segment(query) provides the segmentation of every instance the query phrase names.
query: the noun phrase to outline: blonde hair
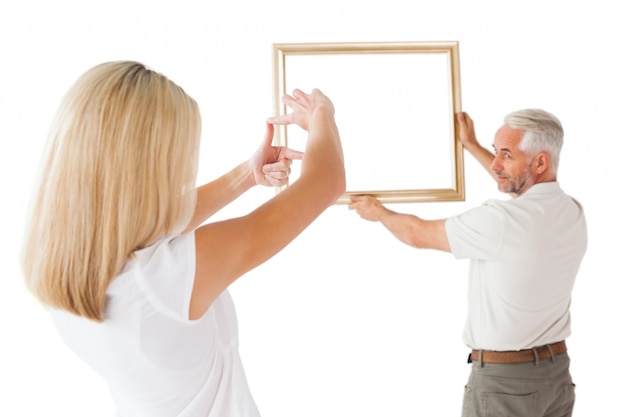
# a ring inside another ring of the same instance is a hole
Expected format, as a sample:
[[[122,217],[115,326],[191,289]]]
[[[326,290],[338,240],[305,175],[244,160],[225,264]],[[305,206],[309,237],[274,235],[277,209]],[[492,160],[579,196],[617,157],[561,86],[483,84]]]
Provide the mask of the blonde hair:
[[[107,288],[136,250],[146,247],[165,235],[181,231],[189,224],[195,205],[195,183],[200,135],[200,117],[197,103],[178,86],[165,77],[136,62],[111,62],[96,66],[81,76],[64,98],[52,128],[24,244],[22,266],[28,289],[44,304],[98,321],[103,320]]]

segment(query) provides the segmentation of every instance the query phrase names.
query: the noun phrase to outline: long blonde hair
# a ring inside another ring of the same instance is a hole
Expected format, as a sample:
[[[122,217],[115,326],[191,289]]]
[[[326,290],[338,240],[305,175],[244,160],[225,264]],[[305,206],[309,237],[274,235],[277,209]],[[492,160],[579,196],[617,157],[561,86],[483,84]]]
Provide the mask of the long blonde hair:
[[[200,117],[197,103],[178,86],[165,77],[136,62],[111,62],[96,66],[81,76],[64,98],[52,127],[38,187],[35,191],[32,211],[24,242],[22,265],[27,287],[42,303],[102,322],[107,288],[134,251],[146,247],[165,235],[183,230],[191,219],[195,205],[195,183],[200,135]]]

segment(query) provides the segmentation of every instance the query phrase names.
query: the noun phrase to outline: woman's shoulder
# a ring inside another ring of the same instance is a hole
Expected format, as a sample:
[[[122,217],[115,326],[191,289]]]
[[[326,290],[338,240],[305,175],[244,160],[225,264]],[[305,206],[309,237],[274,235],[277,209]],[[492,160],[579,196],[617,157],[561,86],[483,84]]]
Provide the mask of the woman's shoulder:
[[[130,293],[128,286],[133,287],[158,311],[169,316],[173,316],[178,319],[188,319],[189,303],[195,275],[195,241],[193,233],[187,234],[173,234],[160,239],[152,245],[136,251],[126,263],[117,278],[112,282],[108,292],[112,296],[123,296]]]

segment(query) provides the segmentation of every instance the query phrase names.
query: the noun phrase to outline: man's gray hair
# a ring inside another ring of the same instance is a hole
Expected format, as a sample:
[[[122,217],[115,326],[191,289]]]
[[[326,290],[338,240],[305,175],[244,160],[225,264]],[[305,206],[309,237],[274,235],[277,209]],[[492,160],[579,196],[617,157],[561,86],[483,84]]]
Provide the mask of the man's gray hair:
[[[560,152],[562,147],[564,134],[562,126],[558,118],[550,113],[540,109],[525,109],[509,113],[504,119],[504,123],[512,128],[522,130],[525,132],[520,145],[521,150],[532,157],[536,156],[539,152],[547,152],[550,156],[553,174],[557,174]]]

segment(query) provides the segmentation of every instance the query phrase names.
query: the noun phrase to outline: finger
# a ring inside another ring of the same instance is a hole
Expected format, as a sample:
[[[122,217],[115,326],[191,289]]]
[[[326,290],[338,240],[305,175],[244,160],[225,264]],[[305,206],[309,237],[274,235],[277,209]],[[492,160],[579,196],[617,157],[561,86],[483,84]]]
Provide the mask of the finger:
[[[288,183],[288,178],[280,179],[275,178],[268,175],[265,175],[265,179],[270,186],[278,187],[289,184]]]
[[[280,174],[274,176],[278,178],[283,174],[280,173],[286,173],[283,175],[288,175],[291,171],[290,164],[291,166],[292,161],[288,159],[284,159],[274,163],[265,164],[263,167],[263,172],[267,174],[278,173]]]
[[[274,185],[280,182],[286,182],[289,178],[289,173],[284,171],[280,171],[282,172],[275,172],[267,173],[264,175],[267,181],[268,180],[269,181]]]
[[[263,142],[265,147],[270,147],[272,144],[274,136],[274,125],[268,122],[266,122],[266,130],[265,137]]]
[[[292,95],[284,95],[281,100],[284,104],[295,110],[297,108],[306,106],[308,99],[308,95],[299,89],[295,89]]]
[[[470,116],[466,113],[464,111],[463,115],[463,119],[466,125],[470,127],[473,126],[473,121]]]
[[[306,95],[302,90],[295,88],[297,89],[294,89],[292,94],[294,98],[298,99],[305,98],[306,96]]]
[[[285,148],[284,151],[284,156],[289,159],[292,160],[300,160],[304,157],[304,152],[299,151],[291,149],[292,148]]]
[[[293,123],[294,119],[292,115],[288,114],[289,115],[285,115],[270,117],[267,119],[267,123],[274,125],[288,125]]]

